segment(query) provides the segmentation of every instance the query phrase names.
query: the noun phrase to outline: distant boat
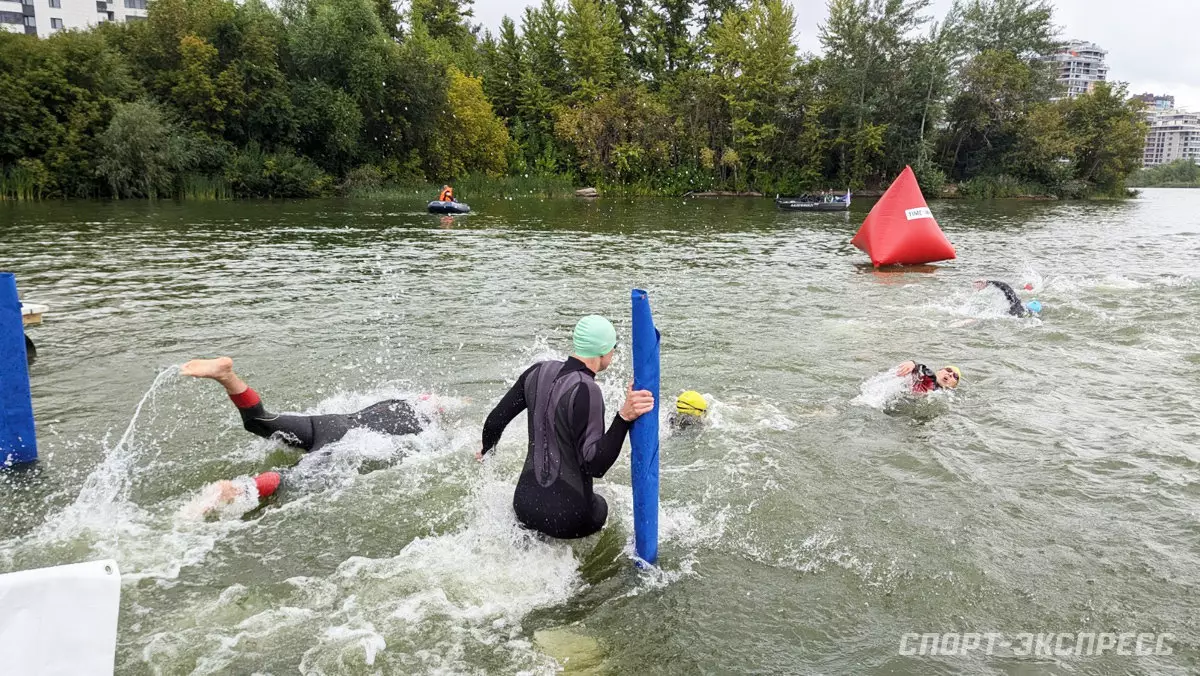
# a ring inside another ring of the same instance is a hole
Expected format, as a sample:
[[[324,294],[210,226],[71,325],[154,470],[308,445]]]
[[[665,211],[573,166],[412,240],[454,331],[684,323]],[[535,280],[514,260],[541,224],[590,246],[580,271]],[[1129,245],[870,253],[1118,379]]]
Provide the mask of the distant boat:
[[[430,213],[439,214],[462,214],[469,213],[471,209],[467,204],[451,201],[440,201],[436,200],[429,203],[427,208]]]
[[[847,211],[851,203],[851,194],[848,190],[844,196],[834,196],[830,195],[816,196],[802,195],[798,197],[776,197],[775,202],[778,207],[785,210],[798,211],[807,211],[830,212]]]

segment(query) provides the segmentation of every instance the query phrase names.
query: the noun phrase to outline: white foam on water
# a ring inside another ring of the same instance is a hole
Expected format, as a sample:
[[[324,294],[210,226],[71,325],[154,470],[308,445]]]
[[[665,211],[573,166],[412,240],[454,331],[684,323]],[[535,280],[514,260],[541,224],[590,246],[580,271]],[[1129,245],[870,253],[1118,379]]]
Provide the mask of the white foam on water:
[[[146,578],[175,579],[183,567],[200,562],[227,533],[246,527],[245,523],[226,519],[211,524],[187,519],[167,519],[134,503],[130,497],[135,472],[145,463],[158,455],[160,449],[151,442],[144,442],[139,433],[149,423],[141,419],[166,385],[177,381],[179,367],[173,366],[161,372],[139,402],[124,432],[114,445],[106,450],[102,461],[89,475],[75,501],[62,510],[48,515],[43,524],[27,536],[0,544],[0,559],[11,560],[22,553],[37,558],[53,556],[56,563],[99,557],[116,559],[122,569],[122,581],[127,583]]]
[[[865,586],[891,589],[907,574],[894,559],[877,560],[857,552],[838,538],[835,533],[827,529],[820,529],[798,542],[772,546],[746,541],[739,546],[739,551],[753,560],[766,565],[793,570],[802,574],[820,574],[832,569],[844,570],[858,578]]]
[[[660,507],[659,520],[659,560],[655,566],[639,568],[639,584],[626,594],[632,596],[651,589],[660,589],[686,578],[698,576],[695,570],[701,549],[718,543],[726,532],[730,516],[730,508],[726,506],[715,510],[696,505],[662,503]],[[634,541],[630,539],[623,553],[632,561],[636,561]]]
[[[788,431],[796,428],[799,423],[794,420],[775,403],[771,401],[755,397],[736,402],[721,400],[710,394],[703,395],[709,404],[705,417],[704,427],[711,430],[727,432],[750,432],[756,429],[766,429],[776,431]]]
[[[497,674],[526,670],[552,672],[555,664],[526,641],[521,623],[530,610],[565,603],[582,585],[574,550],[569,543],[546,541],[519,527],[511,508],[513,484],[493,478],[485,467],[469,498],[474,506],[464,523],[450,532],[417,538],[405,544],[395,556],[382,558],[351,557],[325,578],[293,578],[288,581],[297,591],[284,601],[303,613],[311,646],[304,654],[299,670],[303,673],[344,673],[382,664],[404,664],[404,672],[437,673],[478,672],[480,660],[493,664]],[[221,632],[204,661],[219,672],[235,657],[225,647],[240,642],[251,626],[267,632],[257,640],[294,645],[296,638],[286,625],[272,638],[270,627],[279,609],[265,610]]]
[[[53,513],[29,536],[0,544],[0,560],[10,560],[23,553],[69,552],[56,556],[60,560],[77,560],[79,547],[86,547],[90,555],[117,559],[126,582],[149,578],[174,580],[183,568],[200,564],[219,542],[233,532],[250,528],[255,524],[239,518],[260,506],[253,480],[246,476],[231,478],[239,489],[237,499],[227,503],[217,498],[220,487],[212,482],[193,494],[149,508],[135,504],[131,498],[134,476],[162,451],[155,439],[144,439],[146,431],[156,427],[157,418],[145,416],[171,384],[178,382],[179,366],[171,366],[160,373],[139,402],[123,433],[87,478],[75,501],[59,512]],[[465,408],[460,399],[411,393],[397,385],[386,385],[376,390],[358,393],[338,393],[316,404],[312,413],[354,412],[384,399],[408,399],[431,424],[418,435],[396,437],[361,429],[352,430],[341,440],[324,448],[327,452],[305,455],[297,467],[284,470],[288,487],[302,491],[344,487],[353,483],[367,463],[392,464],[412,455],[449,453],[461,446],[448,443],[444,420]],[[255,439],[248,445],[258,457],[280,446],[278,442]]]
[[[229,500],[224,496],[221,484],[217,482],[207,485],[192,499],[176,512],[177,519],[187,522],[193,522],[208,519],[225,520],[237,518],[258,507],[260,499],[256,484],[252,478],[244,476],[230,480],[234,487],[235,495],[234,500]]]
[[[875,375],[864,382],[860,387],[860,394],[851,400],[851,404],[882,410],[911,393],[912,383],[911,378],[897,376],[894,371],[888,370]]]
[[[989,287],[980,291],[970,290],[952,294],[938,301],[932,301],[926,305],[940,313],[977,320],[1014,319],[1008,312],[1009,304],[999,289]]]

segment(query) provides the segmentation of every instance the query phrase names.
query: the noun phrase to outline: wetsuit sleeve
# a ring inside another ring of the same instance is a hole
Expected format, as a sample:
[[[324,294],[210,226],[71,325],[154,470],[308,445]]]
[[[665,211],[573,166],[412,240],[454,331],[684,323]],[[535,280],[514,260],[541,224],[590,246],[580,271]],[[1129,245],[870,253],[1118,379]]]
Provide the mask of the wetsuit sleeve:
[[[580,467],[583,473],[594,478],[602,478],[618,458],[631,424],[616,414],[607,431],[603,431],[604,407],[598,387],[585,385],[578,388],[572,408],[571,428],[576,434],[576,446],[579,450]]]
[[[518,415],[528,407],[525,397],[525,385],[527,377],[539,365],[535,364],[523,373],[491,412],[484,423],[482,438],[482,452],[485,454],[495,448],[508,424]]]
[[[1010,302],[1009,314],[1016,316],[1024,316],[1027,312],[1025,307],[1019,296],[1012,287],[1003,281],[993,280],[988,280],[987,284],[1001,290],[1009,304]]]
[[[936,373],[926,365],[918,363],[917,362],[913,370],[913,375],[915,375],[919,378],[936,378]]]

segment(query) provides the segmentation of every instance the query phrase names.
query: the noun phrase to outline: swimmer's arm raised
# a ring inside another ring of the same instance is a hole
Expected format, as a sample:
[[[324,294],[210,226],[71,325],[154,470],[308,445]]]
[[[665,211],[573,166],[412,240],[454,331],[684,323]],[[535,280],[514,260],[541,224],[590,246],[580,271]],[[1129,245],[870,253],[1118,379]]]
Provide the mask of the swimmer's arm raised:
[[[897,368],[896,375],[902,377],[910,375],[914,375],[918,377],[926,376],[934,378],[935,374],[931,369],[925,365],[910,360],[900,364]]]
[[[1018,316],[1022,316],[1026,312],[1022,301],[1014,289],[1008,284],[1002,281],[994,280],[987,280],[987,284],[1001,290],[1007,300],[1010,304],[1009,313]]]

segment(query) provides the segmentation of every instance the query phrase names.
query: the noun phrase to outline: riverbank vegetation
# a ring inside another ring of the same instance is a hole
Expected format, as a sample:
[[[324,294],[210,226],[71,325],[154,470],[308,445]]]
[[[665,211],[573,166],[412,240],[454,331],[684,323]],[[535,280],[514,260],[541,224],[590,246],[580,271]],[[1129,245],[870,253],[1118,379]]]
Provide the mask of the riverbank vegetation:
[[[1200,188],[1200,166],[1192,159],[1181,159],[1174,162],[1150,168],[1141,169],[1131,176],[1129,182],[1131,186],[1143,187]]]
[[[1039,60],[1058,40],[1050,5],[1040,0],[960,0],[944,17],[930,17],[927,0],[829,0],[819,56],[797,53],[793,8],[782,0],[544,0],[515,19],[506,18],[495,35],[474,26],[470,0],[414,0],[401,6],[385,0],[154,0],[147,21],[58,33],[45,40],[0,31],[0,198],[199,198],[403,194],[420,186],[455,181],[458,195],[567,194],[571,185],[591,185],[628,194],[680,194],[708,189],[770,193],[880,188],[910,164],[926,192],[937,195],[949,183],[969,197],[1121,195],[1140,157],[1145,131],[1139,104],[1129,101],[1123,87],[1101,84],[1089,95],[1064,100],[1048,65]]]

